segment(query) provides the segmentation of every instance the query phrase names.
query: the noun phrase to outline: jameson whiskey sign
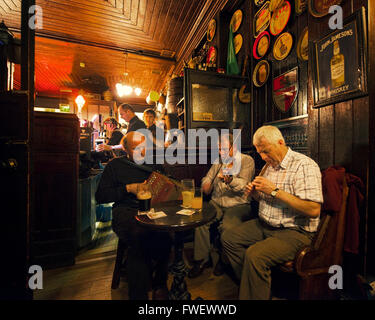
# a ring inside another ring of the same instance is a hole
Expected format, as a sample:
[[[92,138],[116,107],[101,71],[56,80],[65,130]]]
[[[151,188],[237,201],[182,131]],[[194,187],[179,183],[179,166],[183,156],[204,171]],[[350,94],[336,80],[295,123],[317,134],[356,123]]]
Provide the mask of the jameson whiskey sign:
[[[351,95],[363,92],[365,84],[364,57],[362,24],[359,24],[357,19],[352,20],[345,24],[343,29],[339,29],[325,37],[319,40],[314,42],[314,52],[313,57],[315,70],[314,71],[314,91],[315,105],[334,103],[340,100],[350,99]]]

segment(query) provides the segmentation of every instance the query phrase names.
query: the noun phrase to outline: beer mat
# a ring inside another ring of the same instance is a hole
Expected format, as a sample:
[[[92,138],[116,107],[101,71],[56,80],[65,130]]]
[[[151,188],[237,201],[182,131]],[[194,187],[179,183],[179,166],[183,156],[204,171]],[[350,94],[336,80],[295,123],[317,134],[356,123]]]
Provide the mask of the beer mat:
[[[187,215],[189,215],[187,216],[191,215],[195,213],[195,210],[184,209],[182,210],[181,210],[177,212],[176,213],[176,214]]]
[[[148,211],[139,211],[138,209],[138,215],[147,215],[149,213],[154,213],[154,208],[152,208]]]
[[[157,212],[148,212],[147,215],[150,219],[155,219],[167,216],[163,211],[159,211]]]

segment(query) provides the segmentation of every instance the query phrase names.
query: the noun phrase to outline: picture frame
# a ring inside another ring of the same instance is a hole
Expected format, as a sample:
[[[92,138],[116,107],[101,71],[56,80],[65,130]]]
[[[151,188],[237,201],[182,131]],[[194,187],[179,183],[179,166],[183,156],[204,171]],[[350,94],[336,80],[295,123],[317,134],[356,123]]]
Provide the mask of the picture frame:
[[[367,48],[366,12],[364,6],[361,9],[354,13],[344,20],[343,29],[338,29],[331,32],[322,38],[313,42],[311,53],[313,69],[313,84],[314,108],[325,106],[352,99],[367,94],[367,72],[366,68],[367,58],[366,54]]]

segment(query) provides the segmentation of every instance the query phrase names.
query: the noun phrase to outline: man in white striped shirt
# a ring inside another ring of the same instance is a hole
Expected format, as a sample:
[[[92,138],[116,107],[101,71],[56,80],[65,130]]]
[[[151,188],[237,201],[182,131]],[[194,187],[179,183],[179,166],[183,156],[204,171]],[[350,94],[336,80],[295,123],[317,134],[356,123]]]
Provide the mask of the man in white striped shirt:
[[[253,143],[261,157],[267,163],[260,173],[246,188],[246,192],[259,202],[259,218],[246,222],[241,225],[223,233],[222,238],[224,252],[231,264],[236,275],[241,281],[240,286],[239,299],[269,299],[271,294],[271,267],[292,260],[299,249],[306,245],[310,244],[318,226],[321,206],[323,200],[321,178],[321,173],[317,164],[307,156],[293,151],[285,145],[284,139],[278,128],[271,126],[263,126],[256,131],[253,138]]]

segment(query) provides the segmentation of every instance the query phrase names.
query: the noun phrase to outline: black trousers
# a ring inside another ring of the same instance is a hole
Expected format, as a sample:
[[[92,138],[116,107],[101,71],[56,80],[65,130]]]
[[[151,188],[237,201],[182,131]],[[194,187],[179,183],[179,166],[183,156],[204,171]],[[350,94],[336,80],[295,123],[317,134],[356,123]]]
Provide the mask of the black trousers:
[[[147,300],[147,293],[150,288],[155,289],[166,285],[168,274],[168,261],[172,242],[169,233],[163,232],[151,231],[138,225],[134,217],[137,213],[136,209],[118,207],[113,209],[112,214],[113,218],[112,223],[112,227],[117,236],[128,244],[128,257],[126,266],[128,277],[129,300]]]

